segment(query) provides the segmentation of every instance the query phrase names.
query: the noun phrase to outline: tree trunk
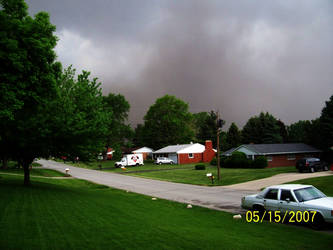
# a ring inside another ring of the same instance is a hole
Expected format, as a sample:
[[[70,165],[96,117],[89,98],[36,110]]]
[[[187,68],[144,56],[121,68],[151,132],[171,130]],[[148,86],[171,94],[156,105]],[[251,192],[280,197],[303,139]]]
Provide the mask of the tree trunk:
[[[32,160],[27,159],[23,159],[22,162],[23,167],[24,171],[24,184],[25,186],[29,186],[31,184],[30,181],[30,170],[29,168],[32,163]]]
[[[2,167],[3,169],[7,169],[8,167],[8,158],[5,156],[3,156],[2,161]]]

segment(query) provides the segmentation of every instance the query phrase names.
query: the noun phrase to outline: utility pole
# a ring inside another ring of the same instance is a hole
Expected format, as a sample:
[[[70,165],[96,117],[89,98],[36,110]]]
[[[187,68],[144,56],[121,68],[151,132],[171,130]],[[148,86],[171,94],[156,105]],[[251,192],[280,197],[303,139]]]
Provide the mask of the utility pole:
[[[217,170],[218,180],[219,182],[221,178],[220,169],[220,135],[219,137],[220,133],[220,129],[222,128],[222,120],[219,119],[219,111],[217,111]]]

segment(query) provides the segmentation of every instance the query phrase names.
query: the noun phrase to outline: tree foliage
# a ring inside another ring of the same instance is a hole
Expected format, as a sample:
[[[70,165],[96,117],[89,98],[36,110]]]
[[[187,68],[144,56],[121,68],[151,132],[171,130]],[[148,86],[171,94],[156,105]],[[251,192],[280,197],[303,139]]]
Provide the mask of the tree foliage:
[[[241,133],[236,124],[234,123],[232,123],[229,128],[226,134],[226,142],[225,140],[226,147],[223,149],[227,150],[238,146],[241,144]]]
[[[0,11],[0,113],[0,144],[2,157],[9,158],[19,161],[23,165],[25,174],[24,183],[30,184],[29,166],[35,157],[47,157],[51,155],[67,155],[73,157],[89,158],[91,154],[100,150],[107,130],[108,114],[103,109],[102,96],[97,79],[89,80],[89,72],[84,72],[75,79],[73,69],[69,68],[62,73],[61,64],[55,61],[56,56],[54,50],[57,39],[54,34],[55,28],[50,22],[48,14],[44,12],[37,13],[34,18],[30,17],[27,12],[27,7],[23,0],[2,1]]]
[[[243,129],[242,134],[242,139],[244,144],[253,143],[257,144],[266,143],[282,143],[282,138],[280,134],[280,128],[277,122],[276,118],[267,112],[265,113],[261,112],[259,116],[255,116],[250,118],[247,122]]]
[[[209,111],[211,112],[201,112],[193,114],[193,121],[195,133],[196,140],[200,143],[204,144],[206,140],[211,140],[213,143],[213,147],[216,147],[217,131],[217,116],[215,112],[213,111]],[[224,120],[223,123],[224,125]]]
[[[70,67],[64,71],[64,72],[58,80],[58,95],[51,105],[53,111],[51,118],[52,126],[48,127],[52,134],[51,139],[54,141],[49,144],[52,150],[52,155],[63,155],[70,158],[79,157],[83,160],[87,160],[94,157],[105,148],[105,137],[108,132],[108,126],[111,122],[113,113],[106,111],[104,108],[103,98],[100,87],[100,83],[97,82],[97,78],[90,80],[89,77],[90,73],[84,71],[75,78],[75,70]]]
[[[333,95],[332,95],[329,100],[325,102],[325,106],[322,110],[321,115],[319,119],[319,129],[322,141],[321,142],[321,148],[324,150],[329,150],[333,145]]]
[[[133,132],[129,125],[126,124],[128,117],[128,113],[130,109],[130,105],[123,95],[110,93],[109,95],[103,97],[104,110],[110,114],[112,118],[108,126],[108,133],[106,137],[106,147],[110,146],[114,148],[116,144],[117,145],[122,146],[126,143],[126,140],[130,140],[133,136]]]
[[[192,114],[188,110],[188,104],[181,100],[176,98],[175,96],[166,95],[158,99],[150,108],[144,118],[144,139],[146,146],[148,146],[157,149],[168,145],[177,144],[188,143],[194,139],[194,132],[191,126],[192,120]]]

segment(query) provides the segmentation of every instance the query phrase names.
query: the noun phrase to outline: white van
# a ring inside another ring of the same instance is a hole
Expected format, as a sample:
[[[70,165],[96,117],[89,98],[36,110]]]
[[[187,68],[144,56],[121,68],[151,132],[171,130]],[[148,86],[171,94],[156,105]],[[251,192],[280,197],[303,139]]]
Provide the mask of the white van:
[[[141,154],[126,154],[128,155],[124,155],[124,157],[119,162],[115,162],[115,166],[118,167],[135,166],[137,166],[144,165],[143,160],[143,155]]]

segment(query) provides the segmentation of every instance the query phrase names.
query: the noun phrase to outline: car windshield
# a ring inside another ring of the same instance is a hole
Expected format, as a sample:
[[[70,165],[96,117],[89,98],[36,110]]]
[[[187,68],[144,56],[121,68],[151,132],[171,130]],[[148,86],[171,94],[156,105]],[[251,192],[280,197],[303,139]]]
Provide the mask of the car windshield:
[[[299,202],[309,201],[310,200],[317,199],[321,198],[326,197],[324,194],[317,189],[313,187],[306,187],[308,188],[299,189],[294,191],[295,194]]]

